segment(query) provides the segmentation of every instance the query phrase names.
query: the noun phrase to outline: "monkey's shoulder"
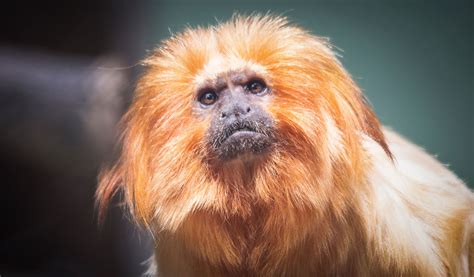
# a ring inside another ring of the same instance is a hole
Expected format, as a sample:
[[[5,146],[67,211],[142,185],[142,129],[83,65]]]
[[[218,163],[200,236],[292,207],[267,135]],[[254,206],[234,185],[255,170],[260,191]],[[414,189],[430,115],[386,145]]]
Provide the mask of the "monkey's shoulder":
[[[397,264],[416,263],[418,268],[426,268],[424,275],[434,274],[439,277],[448,273],[454,276],[468,276],[469,268],[468,261],[474,237],[474,195],[464,183],[445,166],[419,147],[392,131],[385,129],[384,133],[393,156],[392,161],[378,145],[368,138],[364,139],[364,146],[370,157],[370,169],[367,176],[369,191],[365,207],[366,218],[376,218],[367,225],[367,231],[378,255]]]

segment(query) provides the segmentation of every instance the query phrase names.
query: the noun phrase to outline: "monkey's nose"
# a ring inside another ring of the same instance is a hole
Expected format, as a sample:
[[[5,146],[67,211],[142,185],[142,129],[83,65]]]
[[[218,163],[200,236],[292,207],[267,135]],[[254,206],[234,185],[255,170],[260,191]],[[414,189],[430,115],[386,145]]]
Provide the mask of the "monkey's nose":
[[[221,113],[221,118],[224,119],[229,118],[233,116],[237,117],[244,117],[250,113],[251,111],[251,107],[248,105],[232,105],[232,106],[224,108]]]

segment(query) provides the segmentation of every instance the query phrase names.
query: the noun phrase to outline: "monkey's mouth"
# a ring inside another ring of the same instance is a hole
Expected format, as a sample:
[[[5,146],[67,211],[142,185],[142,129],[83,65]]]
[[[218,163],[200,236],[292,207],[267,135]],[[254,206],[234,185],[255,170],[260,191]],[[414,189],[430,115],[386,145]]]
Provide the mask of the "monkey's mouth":
[[[258,133],[254,128],[246,126],[242,126],[244,127],[240,127],[234,128],[228,131],[224,140],[225,141],[231,138],[232,137],[240,137],[257,135]]]
[[[222,131],[221,129],[221,134],[217,140],[215,141],[214,148],[218,157],[222,160],[228,160],[236,158],[244,154],[250,154],[257,155],[266,152],[273,141],[271,133],[268,125],[253,121],[240,121],[226,126]]]
[[[252,138],[253,136],[257,136],[262,133],[257,131],[258,127],[254,122],[250,121],[238,121],[225,127],[223,131],[223,136],[221,137],[220,144],[222,144],[228,141],[229,140],[237,140],[247,138]]]

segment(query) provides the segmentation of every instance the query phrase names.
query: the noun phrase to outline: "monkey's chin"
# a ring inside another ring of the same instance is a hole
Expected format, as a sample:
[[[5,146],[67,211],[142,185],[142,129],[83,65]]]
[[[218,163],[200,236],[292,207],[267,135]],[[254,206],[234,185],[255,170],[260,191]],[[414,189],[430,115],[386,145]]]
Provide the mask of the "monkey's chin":
[[[237,159],[249,160],[266,153],[269,151],[273,143],[271,139],[267,136],[261,133],[252,131],[245,130],[241,130],[236,132],[231,135],[219,146],[217,151],[218,157],[221,161],[229,161]]]

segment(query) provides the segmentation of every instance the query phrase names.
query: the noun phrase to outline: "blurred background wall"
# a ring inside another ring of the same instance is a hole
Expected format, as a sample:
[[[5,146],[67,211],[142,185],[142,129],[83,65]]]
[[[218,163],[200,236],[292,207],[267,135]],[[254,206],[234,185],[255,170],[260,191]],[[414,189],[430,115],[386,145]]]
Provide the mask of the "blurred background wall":
[[[93,195],[100,166],[113,158],[116,124],[129,103],[135,81],[141,69],[137,62],[161,40],[189,25],[209,25],[228,18],[236,11],[245,13],[269,11],[289,17],[291,21],[331,40],[342,56],[342,62],[363,89],[383,122],[436,155],[472,187],[474,181],[473,158],[473,87],[473,1],[390,1],[386,0],[346,1],[255,1],[128,1],[124,0],[56,1],[41,2],[12,2],[1,10],[0,63],[0,204],[2,223],[0,230],[0,276],[139,276],[145,267],[141,263],[150,255],[149,238],[131,225],[116,203],[103,227],[98,227],[93,204]]]

